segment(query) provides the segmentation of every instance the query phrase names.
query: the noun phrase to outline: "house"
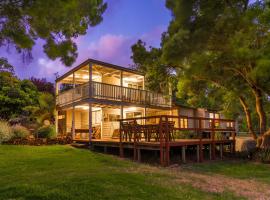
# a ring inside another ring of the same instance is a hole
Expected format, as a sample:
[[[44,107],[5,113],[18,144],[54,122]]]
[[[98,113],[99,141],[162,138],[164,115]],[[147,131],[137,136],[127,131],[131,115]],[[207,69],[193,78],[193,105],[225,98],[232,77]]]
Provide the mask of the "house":
[[[58,134],[62,134],[71,133],[75,141],[89,140],[89,136],[98,139],[110,139],[115,137],[119,137],[120,124],[118,120],[124,118],[130,118],[150,116],[164,115],[183,116],[177,124],[178,128],[198,127],[196,120],[189,119],[193,117],[216,118],[221,116],[217,113],[210,112],[204,109],[198,109],[179,106],[172,103],[172,99],[170,95],[147,91],[145,88],[145,78],[143,74],[135,70],[92,59],[89,59],[60,77],[56,79],[56,107],[57,113],[56,128]],[[208,119],[203,122],[203,127],[210,127],[211,121]],[[146,120],[139,122],[146,123]]]

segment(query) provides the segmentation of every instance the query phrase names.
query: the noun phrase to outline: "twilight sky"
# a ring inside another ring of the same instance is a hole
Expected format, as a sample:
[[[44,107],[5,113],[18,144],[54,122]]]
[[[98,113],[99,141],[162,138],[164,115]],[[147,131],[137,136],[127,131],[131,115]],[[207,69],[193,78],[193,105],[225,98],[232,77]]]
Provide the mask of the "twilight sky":
[[[72,66],[73,68],[88,58],[96,59],[128,67],[132,62],[130,58],[131,54],[131,45],[135,43],[138,39],[141,39],[151,46],[159,46],[161,34],[165,31],[171,18],[170,12],[165,8],[165,0],[107,0],[108,4],[108,7],[103,16],[103,22],[97,26],[89,29],[87,34],[76,39],[79,54],[77,60]],[[13,48],[0,47],[0,57],[7,57],[10,63],[14,65],[16,74],[21,78],[28,78],[32,76],[42,78],[46,78],[50,81],[54,82],[55,78],[54,73],[59,72],[59,76],[72,68],[70,67],[65,67],[59,60],[51,61],[43,52],[43,41],[38,40],[32,52],[33,58],[30,62],[23,62],[21,55],[17,53]]]

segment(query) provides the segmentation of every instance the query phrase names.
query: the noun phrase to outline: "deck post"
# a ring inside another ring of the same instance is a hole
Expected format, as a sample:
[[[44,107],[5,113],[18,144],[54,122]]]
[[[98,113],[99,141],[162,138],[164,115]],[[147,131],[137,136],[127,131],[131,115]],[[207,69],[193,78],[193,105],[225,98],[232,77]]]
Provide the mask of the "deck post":
[[[220,158],[223,159],[223,144],[221,143],[219,147],[220,149]]]
[[[141,149],[139,147],[137,150],[138,157],[137,161],[138,159],[138,162],[141,162]]]
[[[89,106],[89,114],[88,112],[89,116],[89,148],[93,148],[91,147],[92,145],[92,131],[93,133],[92,124],[92,104],[90,101]]]
[[[72,111],[72,138],[74,141],[75,137],[75,107],[73,104]]]
[[[159,124],[159,132],[160,148],[160,162],[161,166],[164,166],[164,154],[163,150],[164,152],[163,145],[164,140],[163,136],[163,132],[162,127],[163,129],[162,124],[162,117],[160,117]]]
[[[186,163],[186,146],[182,146],[181,151],[182,149],[182,162],[185,163]]]
[[[74,141],[75,137],[75,105],[73,105],[72,114],[72,138]],[[72,74],[73,78],[72,76],[73,82],[72,80],[73,84],[72,84],[73,86],[72,97],[72,101],[74,100],[75,96],[75,75],[73,72]]]
[[[196,145],[197,158],[197,162],[200,162],[200,145]]]
[[[215,155],[216,148],[214,147],[216,147],[215,142],[215,119],[212,119],[211,127],[212,125],[211,130],[212,128],[211,133],[212,146],[211,151],[212,149],[212,159],[214,160],[216,156]]]
[[[88,112],[89,116],[89,148],[93,148],[91,147],[92,143],[92,135],[93,131],[92,122],[92,105],[91,101],[92,95],[92,65],[90,62],[89,67],[89,96],[90,100],[89,105],[89,114]]]
[[[209,159],[212,160],[212,144],[209,144]]]
[[[202,137],[201,124],[201,118],[199,118],[199,128],[198,132],[200,140],[199,143],[199,162],[202,162],[203,160],[203,146],[202,139],[203,135]]]
[[[120,142],[119,147],[119,151],[120,157],[124,157],[124,152],[122,140],[123,138],[121,127],[122,129],[122,125],[121,125],[123,121],[119,121],[120,125],[119,123],[120,127],[120,134],[119,138]],[[120,119],[123,119],[123,105],[121,105],[120,108]],[[121,81],[122,83],[122,79],[121,77]]]
[[[168,116],[166,114],[166,123],[165,138],[165,143],[166,141],[165,145],[166,155],[165,153],[166,157],[166,164],[167,166],[170,165],[170,150],[169,137],[170,139],[169,133],[170,135],[168,124]]]

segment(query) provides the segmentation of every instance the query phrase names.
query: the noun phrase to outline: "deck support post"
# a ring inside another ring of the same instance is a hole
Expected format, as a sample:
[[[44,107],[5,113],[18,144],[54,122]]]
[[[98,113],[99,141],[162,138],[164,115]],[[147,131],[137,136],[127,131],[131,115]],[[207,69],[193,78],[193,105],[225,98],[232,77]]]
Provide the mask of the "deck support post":
[[[223,159],[223,144],[220,144],[219,149],[220,147],[220,158]]]
[[[185,163],[186,163],[186,146],[182,146],[181,150],[182,152],[182,162]]]
[[[91,150],[92,146],[92,135],[93,131],[92,126],[92,103],[89,103],[89,114],[88,112],[89,116],[89,147]]]
[[[138,154],[137,161],[140,162],[141,162],[141,149],[139,147],[137,150],[137,156]]]
[[[211,142],[212,148],[211,146],[212,154],[212,158],[214,161],[216,156],[215,155],[216,151],[215,136],[215,119],[212,119],[211,127],[212,125],[211,130],[212,128],[211,132],[211,136],[212,144]]]
[[[104,146],[104,153],[107,153],[108,151],[107,146]]]
[[[73,104],[72,111],[72,138],[74,141],[75,137],[75,107]]]
[[[212,160],[212,146],[213,145],[209,144],[209,159]]]
[[[196,146],[197,158],[197,162],[200,162],[200,145],[198,145]]]

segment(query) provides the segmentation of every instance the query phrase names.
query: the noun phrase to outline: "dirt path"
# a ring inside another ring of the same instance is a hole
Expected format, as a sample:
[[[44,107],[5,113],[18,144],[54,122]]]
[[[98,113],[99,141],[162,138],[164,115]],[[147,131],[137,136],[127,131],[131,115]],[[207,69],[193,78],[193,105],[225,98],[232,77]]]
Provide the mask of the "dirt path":
[[[169,183],[165,184],[179,184],[183,183],[188,184],[203,191],[211,192],[216,193],[221,193],[227,191],[229,191],[233,193],[237,196],[246,198],[252,200],[270,200],[270,185],[265,183],[254,180],[238,179],[216,174],[207,174],[196,172],[189,171],[178,167],[163,169],[165,168],[157,168],[149,166],[145,166],[130,170],[133,172],[140,173],[159,173],[161,172],[170,176],[171,176]]]

